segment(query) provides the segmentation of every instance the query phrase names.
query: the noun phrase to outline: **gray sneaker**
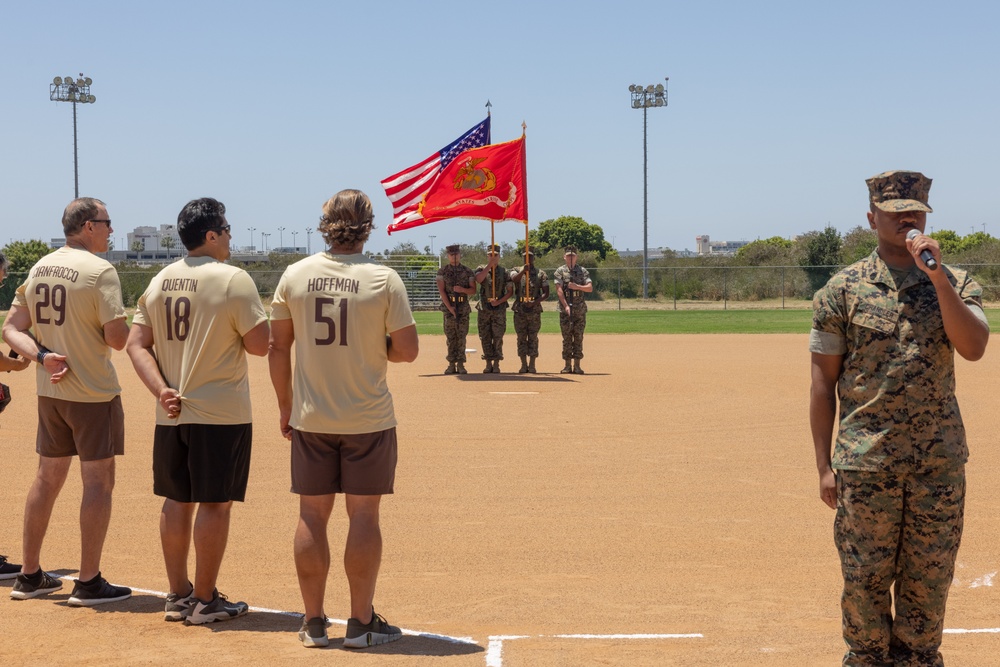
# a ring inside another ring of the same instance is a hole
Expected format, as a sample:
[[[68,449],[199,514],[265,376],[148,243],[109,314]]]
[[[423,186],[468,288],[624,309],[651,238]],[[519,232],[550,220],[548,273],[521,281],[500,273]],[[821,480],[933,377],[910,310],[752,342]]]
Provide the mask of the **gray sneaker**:
[[[21,572],[21,565],[8,562],[7,556],[3,555],[0,555],[0,580],[7,580],[16,578]]]
[[[10,594],[10,598],[18,600],[24,600],[33,598],[60,590],[63,585],[61,581],[45,572],[41,572],[41,577],[40,581],[33,583],[28,577],[23,574],[17,575],[15,583]]]
[[[248,605],[244,602],[230,603],[227,597],[216,590],[214,598],[207,603],[195,598],[195,602],[185,620],[187,624],[197,625],[219,621],[232,620],[248,613]]]
[[[400,628],[391,625],[373,610],[371,621],[367,624],[363,624],[356,618],[348,619],[346,634],[343,644],[345,648],[363,648],[391,642],[400,639],[402,635]]]
[[[192,586],[192,592],[185,596],[174,593],[169,594],[166,599],[164,614],[165,621],[172,622],[182,621],[188,617],[193,609],[197,601],[194,595]]]
[[[98,579],[96,583],[88,586],[83,585],[79,580],[75,580],[74,588],[67,604],[75,607],[86,606],[90,607],[102,604],[126,600],[133,594],[130,588],[112,585],[98,573]]]
[[[306,648],[325,647],[329,645],[329,640],[327,634],[327,618],[314,617],[308,620],[304,619],[300,630],[297,636]]]

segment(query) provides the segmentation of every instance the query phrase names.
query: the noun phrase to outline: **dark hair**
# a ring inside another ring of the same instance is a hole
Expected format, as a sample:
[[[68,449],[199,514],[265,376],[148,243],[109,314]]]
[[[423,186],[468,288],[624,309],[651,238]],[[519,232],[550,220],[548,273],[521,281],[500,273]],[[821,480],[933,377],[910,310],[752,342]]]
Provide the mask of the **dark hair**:
[[[374,228],[372,205],[368,197],[361,190],[345,189],[338,193],[324,204],[319,229],[327,243],[331,248],[335,245],[350,246],[365,242]]]
[[[187,250],[194,250],[203,245],[208,231],[218,231],[227,224],[225,218],[226,208],[224,204],[212,198],[200,198],[189,202],[183,207],[177,218],[177,229],[179,237]]]
[[[6,273],[9,268],[9,263],[7,259],[4,254],[0,251],[0,271]]]
[[[68,204],[64,211],[62,219],[63,232],[66,237],[74,236],[80,232],[86,222],[92,219],[97,215],[99,206],[106,206],[105,203],[98,199],[89,197],[83,197],[74,200]]]

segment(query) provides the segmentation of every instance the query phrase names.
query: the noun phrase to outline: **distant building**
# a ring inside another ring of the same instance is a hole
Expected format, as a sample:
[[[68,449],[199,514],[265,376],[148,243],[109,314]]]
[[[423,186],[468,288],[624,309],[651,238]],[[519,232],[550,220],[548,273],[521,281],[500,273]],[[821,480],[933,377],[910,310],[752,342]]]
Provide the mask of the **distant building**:
[[[656,260],[663,259],[667,253],[671,252],[669,248],[648,248],[647,253],[649,260]],[[644,254],[642,250],[633,250],[628,249],[624,250],[619,250],[617,254],[621,257],[640,257]]]
[[[134,250],[155,252],[168,249],[172,252],[176,249],[178,253],[183,253],[184,250],[175,224],[161,224],[158,229],[151,226],[139,226],[127,235],[127,246],[124,250]]]
[[[741,248],[749,244],[749,241],[710,241],[709,235],[695,236],[697,252],[699,256],[709,255],[720,256],[732,256]]]

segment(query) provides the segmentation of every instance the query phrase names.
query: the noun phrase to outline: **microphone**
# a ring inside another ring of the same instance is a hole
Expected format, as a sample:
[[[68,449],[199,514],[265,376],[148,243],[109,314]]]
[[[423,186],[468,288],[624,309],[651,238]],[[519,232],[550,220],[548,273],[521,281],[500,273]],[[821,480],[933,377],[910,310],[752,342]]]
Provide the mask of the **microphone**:
[[[920,257],[922,261],[929,270],[937,270],[938,264],[929,250],[925,249],[920,252]],[[921,234],[917,229],[911,229],[906,236],[907,240],[912,240]]]

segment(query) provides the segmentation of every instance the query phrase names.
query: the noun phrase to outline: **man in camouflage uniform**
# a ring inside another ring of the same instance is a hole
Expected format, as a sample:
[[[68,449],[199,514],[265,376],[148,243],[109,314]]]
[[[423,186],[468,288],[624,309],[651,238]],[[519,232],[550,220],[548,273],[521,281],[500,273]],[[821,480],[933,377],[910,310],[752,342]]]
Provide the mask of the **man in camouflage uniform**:
[[[593,288],[588,271],[577,264],[577,247],[570,245],[564,248],[564,258],[566,263],[555,270],[554,277],[557,288],[557,295],[560,302],[560,326],[563,340],[562,355],[566,363],[560,373],[569,373],[584,374],[579,362],[583,357],[583,336],[586,324],[587,305],[584,299],[584,293],[592,292]]]
[[[444,374],[466,374],[465,364],[466,358],[466,343],[471,309],[468,300],[468,296],[475,293],[475,278],[471,269],[461,264],[461,252],[458,243],[446,247],[449,260],[448,264],[438,270],[436,281],[442,302],[440,309],[444,314],[444,330],[447,342],[447,360],[449,365]]]
[[[970,361],[983,357],[990,331],[982,308],[981,287],[962,270],[941,265],[938,243],[924,234],[931,180],[916,172],[885,172],[866,181],[870,192],[869,224],[877,233],[878,247],[871,255],[836,274],[814,297],[811,374],[810,419],[823,502],[837,510],[834,531],[843,573],[842,626],[847,649],[843,665],[944,665],[939,649],[944,625],[945,607],[963,527],[967,443],[955,393],[954,350]],[[839,426],[831,462],[831,441],[839,397]],[[923,251],[929,252],[939,266],[933,270],[920,258]],[[890,587],[894,585],[895,616],[891,607]],[[920,232],[907,240],[910,230]]]
[[[509,300],[513,294],[513,286],[506,270],[499,263],[499,245],[491,245],[488,249],[488,264],[478,266],[474,277],[479,286],[480,299],[477,305],[477,324],[483,352],[482,357],[486,362],[484,373],[500,373],[499,361],[503,359],[503,337],[506,330],[506,312]]]
[[[536,373],[535,361],[538,354],[538,335],[541,325],[542,302],[549,297],[549,286],[546,274],[535,267],[533,253],[525,251],[525,265],[511,270],[510,277],[515,289],[514,316],[514,326],[517,336],[517,351],[521,361],[520,373]]]

